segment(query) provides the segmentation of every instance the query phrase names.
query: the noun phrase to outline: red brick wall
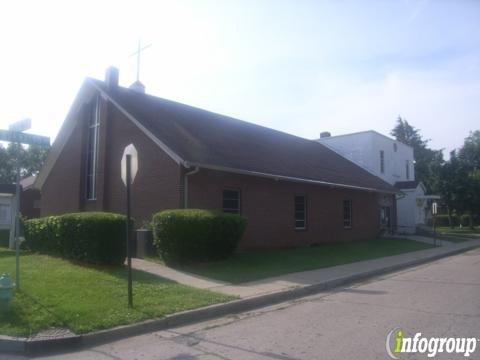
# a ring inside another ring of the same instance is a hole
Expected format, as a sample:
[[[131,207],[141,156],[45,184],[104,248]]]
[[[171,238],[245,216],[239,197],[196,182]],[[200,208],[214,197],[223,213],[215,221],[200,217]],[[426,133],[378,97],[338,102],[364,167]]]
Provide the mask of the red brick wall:
[[[20,198],[21,204],[21,214],[25,217],[31,219],[40,217],[40,209],[38,206],[40,203],[41,196],[40,195],[40,191],[36,189],[30,188],[23,191]]]
[[[232,174],[202,169],[189,180],[189,208],[202,207],[216,209],[222,209],[222,190],[226,187],[241,189],[242,215],[248,219],[248,227],[241,246],[245,248],[270,247],[268,246],[284,247],[314,244],[324,242],[368,239],[376,236],[379,229],[379,210],[376,193],[281,181],[263,178]],[[294,230],[294,195],[306,195],[308,204],[308,222],[306,230]],[[352,213],[353,225],[351,229],[343,229],[343,200],[352,199]]]
[[[189,208],[222,208],[222,188],[231,187],[241,189],[242,213],[250,221],[242,244],[243,248],[266,247],[282,247],[308,245],[324,242],[366,239],[374,237],[379,229],[379,210],[376,193],[281,181],[201,169],[199,173],[192,175],[189,179]],[[185,170],[177,164],[118,110],[112,105],[103,101],[97,179],[97,201],[85,201],[85,187],[84,174],[87,139],[87,120],[81,111],[75,130],[65,146],[42,189],[42,216],[69,212],[101,210],[124,213],[125,209],[125,189],[120,177],[120,162],[125,146],[133,142],[139,153],[139,171],[132,188],[132,215],[136,220],[136,225],[140,226],[143,220],[150,220],[152,214],[160,210],[183,207],[183,174]],[[294,230],[294,195],[306,195],[308,204],[308,225],[305,231]],[[353,229],[343,229],[343,202],[346,198],[352,200],[353,214]]]
[[[81,207],[80,198],[84,193],[82,172],[83,156],[84,128],[83,113],[83,109],[78,112],[78,118],[72,135],[68,140],[46,180],[41,190],[42,201],[41,204],[41,216],[52,215],[78,211]],[[62,130],[58,136],[62,136]]]
[[[179,208],[181,196],[180,167],[150,139],[112,105],[102,101],[102,115],[99,132],[100,137],[97,176],[97,200],[86,200],[85,193],[85,171],[87,140],[87,124],[86,111],[79,112],[79,120],[73,132],[46,181],[42,189],[42,216],[79,211],[108,211],[125,213],[125,189],[120,176],[120,163],[124,149],[128,144],[133,143],[137,149],[139,156],[139,171],[132,187],[132,215],[137,221],[139,227],[143,220],[150,219],[152,213],[169,208]]]
[[[138,220],[136,225],[141,225],[142,220],[150,220],[152,214],[161,210],[181,207],[181,168],[164,152],[129,120],[125,119],[123,115],[111,105],[109,109],[111,116],[109,120],[109,135],[107,145],[104,188],[104,209],[117,212],[125,212],[125,188],[120,176],[120,163],[124,149],[128,144],[133,143],[138,152],[139,170],[132,188],[132,216]]]

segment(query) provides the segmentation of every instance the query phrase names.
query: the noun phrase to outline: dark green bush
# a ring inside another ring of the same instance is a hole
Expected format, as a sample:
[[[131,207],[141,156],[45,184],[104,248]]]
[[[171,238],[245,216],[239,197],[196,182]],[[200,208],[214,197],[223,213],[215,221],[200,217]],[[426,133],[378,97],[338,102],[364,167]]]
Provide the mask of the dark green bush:
[[[123,264],[126,254],[126,221],[125,216],[111,213],[93,212],[86,212],[82,213],[74,213],[29,220],[24,221],[25,243],[26,247],[32,250],[96,264]]]
[[[0,232],[0,247],[8,247],[9,245],[9,230],[3,229],[1,229]]]
[[[436,218],[436,226],[442,227],[446,227],[450,226],[448,215],[437,215]],[[452,214],[451,219],[452,217],[453,226],[457,227],[458,225],[459,227],[459,221],[457,216]],[[433,226],[433,220],[431,217],[428,221],[427,225],[429,226]]]
[[[225,259],[234,252],[246,228],[246,219],[238,215],[228,214],[210,210],[192,209],[181,209],[177,210],[168,210],[155,214],[153,218],[154,243],[165,260],[184,261],[205,261]]]
[[[473,217],[470,215],[462,215],[460,219],[460,222],[463,227],[467,227],[471,225],[471,221],[473,226],[474,224],[474,217]]]
[[[454,228],[455,227],[459,227],[461,223],[462,227],[466,227],[470,226],[470,215],[466,214],[462,215],[463,216],[453,215],[451,216]],[[448,215],[437,215],[436,220],[436,226],[446,227],[450,226],[450,224],[448,219]],[[478,225],[478,216],[474,215],[472,217],[472,221],[474,225]],[[433,223],[433,219],[429,219],[427,225],[432,227]]]

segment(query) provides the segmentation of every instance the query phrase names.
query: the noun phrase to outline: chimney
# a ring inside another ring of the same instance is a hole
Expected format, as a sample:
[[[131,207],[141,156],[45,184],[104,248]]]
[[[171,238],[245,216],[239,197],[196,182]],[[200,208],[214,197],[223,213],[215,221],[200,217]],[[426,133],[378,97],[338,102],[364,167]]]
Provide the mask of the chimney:
[[[111,66],[106,69],[105,79],[105,83],[107,87],[108,90],[112,90],[118,87],[119,74],[119,70],[116,68],[112,66]]]
[[[145,86],[138,80],[137,79],[134,83],[129,86],[129,90],[130,89],[136,92],[140,93],[145,94]]]
[[[322,132],[320,133],[320,137],[321,139],[323,138],[327,138],[331,136],[331,133],[327,131]]]

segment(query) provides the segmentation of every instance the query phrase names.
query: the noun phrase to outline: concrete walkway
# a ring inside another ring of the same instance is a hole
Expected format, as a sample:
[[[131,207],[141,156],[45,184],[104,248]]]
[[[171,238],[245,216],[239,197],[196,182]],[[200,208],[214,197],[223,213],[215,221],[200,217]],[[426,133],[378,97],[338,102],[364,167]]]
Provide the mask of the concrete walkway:
[[[349,277],[357,277],[389,271],[403,266],[414,265],[426,261],[432,260],[480,245],[480,240],[472,240],[459,243],[444,242],[444,246],[375,259],[363,261],[326,268],[293,273],[240,284],[231,284],[198,276],[193,274],[173,269],[160,264],[140,259],[133,259],[132,266],[136,269],[140,270],[187,285],[235,296],[245,299],[325,283],[329,283]],[[403,238],[424,242],[428,240],[432,244],[432,239],[427,238],[421,239],[417,236],[403,236]]]
[[[388,238],[405,239],[406,239],[424,243],[432,245],[434,244],[434,240],[432,237],[428,237],[419,235],[400,235],[394,234],[396,235],[388,235],[384,237]],[[436,245],[439,246],[447,246],[454,245],[455,243],[451,241],[446,240],[437,238],[436,241]]]

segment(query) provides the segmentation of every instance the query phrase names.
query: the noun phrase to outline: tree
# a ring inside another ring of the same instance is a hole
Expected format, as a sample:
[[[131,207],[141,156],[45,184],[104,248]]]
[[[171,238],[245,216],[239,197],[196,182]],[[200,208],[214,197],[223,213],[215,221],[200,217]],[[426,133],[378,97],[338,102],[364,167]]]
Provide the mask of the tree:
[[[438,178],[439,170],[444,162],[442,150],[433,150],[427,147],[429,140],[424,140],[420,134],[420,130],[409,124],[407,120],[402,119],[399,115],[396,126],[392,129],[391,134],[396,140],[412,147],[414,151],[415,167],[415,175],[416,179],[424,183],[428,191],[433,192],[437,191],[439,178]]]
[[[476,215],[480,214],[480,132],[479,130],[471,132],[465,140],[463,145],[458,152],[458,156],[465,169],[465,176],[468,187],[465,192],[464,199],[467,212],[471,215]]]
[[[46,159],[49,149],[50,148],[45,148],[34,145],[25,146],[13,143],[8,143],[10,144],[6,147],[0,144],[0,183],[14,183],[16,180],[16,166],[17,158],[20,162],[20,176],[22,178],[38,174]]]
[[[451,219],[451,214],[453,210],[460,216],[464,214],[469,215],[470,222],[470,226],[473,227],[472,216],[480,214],[480,131],[476,131],[471,133],[465,140],[463,146],[457,151],[453,150],[450,154],[450,159],[442,165],[439,172],[438,191],[442,197],[442,201],[446,204],[451,226],[453,226]]]

